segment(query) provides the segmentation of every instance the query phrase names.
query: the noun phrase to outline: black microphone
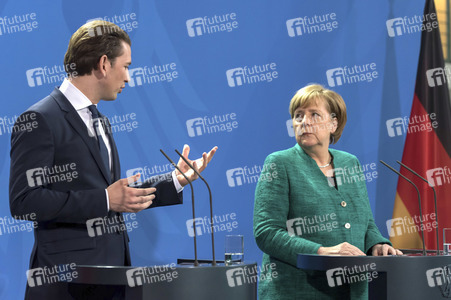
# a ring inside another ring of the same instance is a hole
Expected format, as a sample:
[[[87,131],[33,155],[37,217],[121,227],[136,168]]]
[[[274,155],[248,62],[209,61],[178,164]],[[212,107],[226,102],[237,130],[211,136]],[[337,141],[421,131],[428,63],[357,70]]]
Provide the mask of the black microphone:
[[[436,233],[437,245],[437,249],[436,254],[439,255],[440,255],[439,246],[439,236],[438,229],[439,231],[438,221],[437,202],[436,196],[436,192],[434,187],[424,178],[407,166],[401,162],[397,160],[398,165],[399,164],[424,181],[433,189],[434,195],[434,202],[435,210],[437,225]]]
[[[407,181],[412,184],[415,188],[418,194],[419,209],[420,215],[420,220],[422,237],[423,249],[423,256],[426,256],[425,244],[424,233],[423,229],[424,227],[422,219],[422,213],[421,198],[420,193],[416,185],[410,180],[392,167],[390,166],[386,163],[384,161],[380,160],[380,162]]]
[[[172,159],[168,157],[162,149],[160,149],[160,151],[167,159],[183,176],[187,181],[189,184],[191,188],[192,202],[192,206],[193,224],[194,244],[194,256],[195,254],[194,266],[198,266],[199,265],[198,261],[197,250],[197,238],[195,222],[195,207],[194,196],[193,187],[191,182],[187,177],[178,167],[172,160]]]
[[[208,189],[209,193],[210,207],[211,228],[212,248],[212,257],[213,255],[212,261],[212,265],[215,266],[216,264],[215,256],[214,237],[213,217],[212,200],[212,195],[211,190],[208,184],[204,178],[203,178],[199,172],[197,172],[190,162],[185,158],[183,156],[176,148],[175,151],[184,161],[199,177],[206,185]]]

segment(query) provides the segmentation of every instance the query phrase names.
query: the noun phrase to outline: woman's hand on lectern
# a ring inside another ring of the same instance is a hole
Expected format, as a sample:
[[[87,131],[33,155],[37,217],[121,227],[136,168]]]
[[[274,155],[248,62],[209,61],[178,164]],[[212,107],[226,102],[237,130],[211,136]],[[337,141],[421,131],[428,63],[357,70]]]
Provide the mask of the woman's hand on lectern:
[[[388,244],[377,244],[373,246],[371,250],[373,256],[378,256],[397,255],[403,255],[403,253],[399,250],[394,248]]]

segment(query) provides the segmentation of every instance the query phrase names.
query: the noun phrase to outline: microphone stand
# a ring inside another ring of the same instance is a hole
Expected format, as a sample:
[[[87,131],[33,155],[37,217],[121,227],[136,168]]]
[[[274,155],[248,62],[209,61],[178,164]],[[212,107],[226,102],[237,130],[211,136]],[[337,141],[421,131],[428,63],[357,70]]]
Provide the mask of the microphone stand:
[[[392,167],[388,165],[388,164],[381,160],[379,161],[391,170],[403,178],[414,186],[417,192],[418,196],[419,207],[420,217],[421,230],[423,247],[423,256],[426,256],[425,244],[424,233],[423,229],[424,227],[422,219],[422,210],[420,193],[416,185],[406,177]]]
[[[212,202],[212,195],[211,190],[208,184],[204,178],[201,175],[185,157],[176,149],[175,150],[175,151],[184,161],[199,177],[206,185],[208,189],[209,194],[210,208],[211,228],[212,248],[212,257],[213,255],[212,261],[212,265],[215,266],[216,264],[215,254],[214,239],[213,215]]]
[[[194,262],[194,266],[199,266],[197,252],[197,236],[195,222],[195,213],[194,196],[193,187],[191,182],[187,177],[178,167],[172,160],[172,159],[167,156],[165,152],[161,149],[160,150],[160,151],[167,159],[183,176],[187,181],[189,184],[191,188],[192,202],[192,210],[193,220],[194,248],[195,259]]]
[[[436,256],[440,255],[439,246],[439,236],[438,229],[439,231],[438,221],[437,202],[436,196],[436,192],[434,187],[424,178],[401,162],[397,160],[398,165],[399,164],[427,183],[433,189],[434,195],[434,200],[435,212],[437,224],[436,234],[437,246]]]

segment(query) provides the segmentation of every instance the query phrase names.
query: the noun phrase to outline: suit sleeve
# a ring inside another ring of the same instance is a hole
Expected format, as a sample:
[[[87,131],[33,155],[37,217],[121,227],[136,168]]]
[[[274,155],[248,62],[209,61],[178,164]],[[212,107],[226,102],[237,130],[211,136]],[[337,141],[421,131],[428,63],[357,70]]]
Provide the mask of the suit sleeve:
[[[283,161],[272,155],[265,160],[265,165],[264,170],[261,175],[263,179],[275,174],[272,168],[267,166],[275,166],[277,177],[274,175],[272,181],[262,180],[258,182],[255,194],[254,217],[253,224],[254,234],[257,244],[262,251],[269,255],[292,265],[296,267],[297,253],[316,254],[321,245],[306,239],[299,236],[290,236],[287,229],[287,221],[289,210],[289,182]]]
[[[33,221],[44,222],[48,221],[57,222],[80,223],[93,218],[107,216],[106,196],[104,188],[94,189],[61,191],[53,190],[51,184],[46,183],[43,176],[40,186],[31,180],[33,176],[42,175],[45,168],[49,169],[53,168],[55,147],[52,131],[42,114],[29,111],[21,115],[15,125],[19,130],[14,130],[11,137],[11,156],[9,191],[10,207],[12,216],[24,218],[34,213],[37,219]],[[33,114],[35,125],[31,130],[21,130],[20,120],[29,120]]]

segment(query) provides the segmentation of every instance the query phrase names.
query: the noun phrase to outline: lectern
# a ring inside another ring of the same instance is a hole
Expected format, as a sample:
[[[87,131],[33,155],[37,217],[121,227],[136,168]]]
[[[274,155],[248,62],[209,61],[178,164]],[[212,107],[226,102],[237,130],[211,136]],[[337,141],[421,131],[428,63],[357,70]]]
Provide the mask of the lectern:
[[[417,253],[411,253],[401,256],[386,256],[382,257],[366,256],[332,256],[318,255],[298,254],[297,261],[297,267],[302,269],[309,270],[327,271],[345,269],[350,269],[356,266],[366,266],[371,265],[378,274],[377,278],[373,278],[369,285],[369,299],[376,300],[386,299],[391,300],[410,299],[424,299],[426,300],[451,298],[451,275],[449,271],[451,268],[451,256],[432,256],[434,255],[423,256]],[[343,272],[341,272],[336,276],[341,276]],[[409,251],[402,250],[404,253]]]
[[[72,281],[72,283],[81,284],[115,286],[125,286],[125,299],[136,300],[142,299],[159,300],[163,299],[174,300],[192,299],[201,300],[228,300],[232,299],[237,300],[257,300],[257,277],[252,276],[250,271],[258,269],[256,263],[250,263],[246,262],[229,266],[220,263],[213,267],[211,264],[202,264],[196,267],[192,265],[176,265],[167,272],[175,272],[176,276],[170,275],[163,275],[164,271],[158,270],[147,272],[150,279],[152,276],[156,279],[151,281],[145,280],[146,273],[145,268],[154,268],[150,267],[98,266],[77,266],[78,277]],[[171,280],[163,280],[169,276],[174,276]]]

